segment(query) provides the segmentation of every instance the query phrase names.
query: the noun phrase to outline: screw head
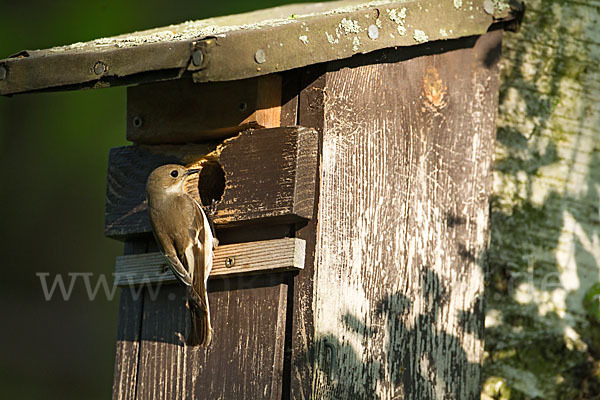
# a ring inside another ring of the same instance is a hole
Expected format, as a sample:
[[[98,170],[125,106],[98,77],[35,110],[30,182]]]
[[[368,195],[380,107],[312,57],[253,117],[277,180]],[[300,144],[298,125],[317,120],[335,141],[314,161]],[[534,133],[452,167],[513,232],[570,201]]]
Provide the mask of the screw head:
[[[132,123],[135,128],[139,128],[142,127],[143,123],[143,119],[139,116],[134,116],[132,120]]]
[[[201,50],[197,49],[192,53],[192,62],[194,66],[199,66],[203,63],[204,57],[204,56]]]
[[[254,56],[256,63],[261,64],[265,62],[266,62],[266,55],[264,51],[265,50],[259,49],[255,52],[255,54]]]
[[[241,112],[245,111],[248,107],[248,104],[245,102],[243,101],[239,103],[238,107]]]
[[[375,40],[379,37],[379,30],[377,26],[372,24],[368,28],[368,35],[370,39]]]
[[[232,256],[228,257],[227,258],[225,261],[225,266],[228,268],[230,268],[234,266],[235,264],[235,258]]]
[[[7,70],[5,66],[4,65],[0,65],[0,81],[4,80],[7,76]]]
[[[94,65],[93,71],[94,70],[95,75],[102,75],[107,71],[107,67],[103,62],[99,61]]]

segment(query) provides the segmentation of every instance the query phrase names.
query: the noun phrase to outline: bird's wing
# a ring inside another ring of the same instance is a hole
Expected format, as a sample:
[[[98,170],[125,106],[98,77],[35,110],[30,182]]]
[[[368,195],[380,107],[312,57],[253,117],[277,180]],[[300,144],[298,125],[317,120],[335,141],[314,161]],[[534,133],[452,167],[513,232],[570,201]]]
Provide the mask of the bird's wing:
[[[171,270],[177,279],[187,286],[192,285],[192,278],[182,261],[178,256],[178,252],[176,243],[173,239],[172,233],[165,229],[157,229],[153,216],[155,211],[150,208],[150,221],[153,229],[153,233],[157,243],[159,246],[162,254]],[[156,218],[161,217],[158,214]]]
[[[194,282],[199,281],[197,282],[203,281],[205,285],[212,268],[213,251],[214,245],[214,240],[211,227],[207,217],[202,208],[196,200],[192,199],[194,204],[195,211],[194,231],[196,235],[195,241],[197,250],[195,251],[195,255],[198,259],[194,273]]]
[[[212,268],[213,246],[214,243],[212,231],[208,220],[202,208],[194,199],[195,211],[194,232],[196,235],[192,251],[195,261],[193,279],[190,294],[195,301],[203,307],[198,319],[193,326],[195,334],[190,337],[189,344],[199,343],[208,346],[212,339],[212,328],[210,318],[210,309],[208,301],[207,288],[207,280]]]
[[[163,254],[171,270],[174,274],[178,280],[187,286],[191,286],[193,282],[192,283],[192,278],[177,256],[174,254],[170,254],[166,253],[168,254]]]
[[[189,344],[202,344],[207,345],[211,342],[212,331],[206,283],[212,266],[213,242],[213,237],[208,220],[201,207],[192,197],[186,195],[177,197],[176,208],[186,217],[185,222],[187,229],[181,229],[177,231],[180,236],[175,239],[175,246],[177,250],[177,257],[189,274],[191,284],[188,284],[188,297],[190,309],[194,315],[192,333],[188,341]]]
[[[199,291],[204,291],[196,282],[202,282],[204,287],[212,267],[213,245],[213,237],[207,217],[199,204],[191,196],[185,195],[183,196],[178,196],[174,201],[173,207],[177,208],[182,216],[185,216],[181,221],[184,225],[177,229],[173,242],[177,258],[180,262],[181,267],[189,274],[192,284]],[[176,268],[181,268],[178,264]]]

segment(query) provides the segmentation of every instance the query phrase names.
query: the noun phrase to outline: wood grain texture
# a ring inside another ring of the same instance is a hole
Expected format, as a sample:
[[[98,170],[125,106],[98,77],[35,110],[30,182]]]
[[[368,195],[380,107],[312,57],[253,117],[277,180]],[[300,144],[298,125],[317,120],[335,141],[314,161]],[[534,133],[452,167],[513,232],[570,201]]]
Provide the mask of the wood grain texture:
[[[300,70],[293,70],[282,73],[282,96],[281,105],[280,126],[292,126],[299,125],[298,120],[298,97],[300,90],[300,78],[301,74]]]
[[[218,161],[225,176],[225,190],[216,207],[215,224],[220,228],[262,222],[271,224],[292,223],[309,218],[313,215],[315,182],[318,155],[316,134],[313,130],[300,127],[289,127],[246,131],[226,141],[219,149]],[[169,163],[187,164],[200,159],[217,146],[203,145],[147,145],[143,146],[129,146],[112,149],[109,158],[105,223],[105,236],[122,239],[152,232],[146,209],[145,182],[151,171],[158,166]],[[189,193],[199,200],[199,192],[192,187]]]
[[[113,387],[113,399],[118,400],[132,400],[136,399],[136,384],[138,368],[139,347],[142,309],[143,309],[143,294],[135,299],[132,290],[125,288],[121,290],[119,310],[119,323],[116,347],[114,372]]]
[[[314,186],[318,153],[315,130],[299,127],[287,127],[243,132],[220,151],[219,162],[225,171],[226,185],[222,200],[217,204],[217,213],[214,220],[217,225],[235,225],[248,220],[267,219],[277,222],[294,222],[311,217],[313,210]]]
[[[251,116],[248,123],[263,128],[272,128],[281,126],[282,80],[282,76],[278,74],[270,74],[257,78],[257,94],[256,109]]]
[[[120,297],[119,314],[119,321],[116,346],[112,399],[117,400],[136,400],[136,390],[138,369],[140,337],[143,303],[143,291],[137,290],[122,289]],[[125,242],[125,254],[135,254],[147,251],[147,244],[145,241]]]
[[[195,84],[191,79],[181,79],[129,87],[127,91],[127,139],[136,143],[145,144],[183,143],[227,137],[249,128],[268,128],[280,126],[282,91],[282,77],[278,74],[271,74],[262,77],[226,82]]]
[[[430,44],[420,48],[421,56],[407,59],[393,49],[328,65],[324,87],[312,90],[324,102],[322,115],[324,119],[318,217],[314,274],[307,278],[308,266],[298,276],[297,287],[304,292],[294,297],[296,311],[312,310],[314,337],[310,338],[311,313],[295,317],[294,350],[305,348],[308,355],[294,354],[301,367],[292,373],[292,398],[345,399],[470,399],[479,398],[482,351],[484,253],[488,239],[488,210],[497,100],[497,66],[500,32],[493,32],[482,37]],[[309,127],[301,118],[305,111],[301,95],[300,121]],[[301,295],[312,295],[312,304]]]
[[[284,388],[285,398],[298,399],[309,399],[314,375],[314,320],[313,307],[315,264],[315,250],[316,234],[318,223],[318,208],[315,206],[312,218],[305,224],[297,226],[296,237],[304,239],[306,243],[305,268],[294,277],[293,286],[293,297],[290,309],[292,315],[289,363],[284,380],[286,384]],[[310,67],[302,71],[300,79],[302,89],[298,95],[299,109],[298,119],[299,124],[313,128],[318,132],[319,144],[319,154],[321,153],[322,131],[324,120],[324,108],[325,64]],[[314,195],[315,204],[319,203],[319,174],[316,178],[317,189]]]
[[[252,279],[214,280],[209,285],[209,297],[214,333],[213,342],[206,352],[202,347],[189,347],[185,345],[185,337],[190,325],[188,312],[185,307],[185,289],[179,285],[163,286],[153,300],[148,293],[145,300],[140,355],[140,372],[137,389],[138,399],[281,399],[281,381],[287,288],[281,275],[273,275],[266,279],[258,276]]]
[[[281,239],[224,245],[215,248],[212,271],[209,278],[223,278],[241,274],[292,271],[304,268],[305,250],[305,241],[297,238],[285,238]],[[177,283],[177,280],[167,265],[164,256],[160,253],[155,252],[142,254],[119,256],[116,261],[115,285],[122,286],[138,285],[144,283]]]

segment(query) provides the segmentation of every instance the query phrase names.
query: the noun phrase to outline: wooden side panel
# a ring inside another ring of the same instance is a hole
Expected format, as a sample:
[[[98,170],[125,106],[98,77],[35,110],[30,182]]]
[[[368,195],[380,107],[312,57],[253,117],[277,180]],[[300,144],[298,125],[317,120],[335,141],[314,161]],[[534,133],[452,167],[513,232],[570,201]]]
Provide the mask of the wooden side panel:
[[[143,289],[137,289],[123,288],[121,290],[119,312],[119,323],[117,337],[114,372],[113,387],[113,400],[136,400],[136,392],[139,357],[140,336],[144,295],[143,294]],[[147,243],[143,241],[125,243],[125,249],[124,253],[129,255],[141,253],[147,251]]]
[[[140,144],[175,143],[183,143],[227,137],[249,128],[268,128],[281,126],[282,75],[272,74],[267,76],[236,81],[196,84],[190,79],[181,79],[129,87],[127,91],[128,100],[127,115],[127,139]]]
[[[281,106],[280,125],[281,127],[299,125],[297,120],[298,114],[298,96],[300,89],[300,80],[301,70],[293,70],[282,73],[282,93]]]
[[[282,374],[287,293],[287,287],[281,275],[240,280],[211,280],[209,298],[214,334],[213,342],[207,351],[201,347],[188,347],[185,343],[185,337],[190,328],[189,314],[185,306],[185,289],[179,285],[162,286],[154,295],[148,291],[145,299],[140,357],[140,368],[136,395],[141,399],[281,399],[281,378]]]
[[[219,227],[229,227],[264,220],[270,224],[294,223],[311,217],[313,213],[316,168],[318,155],[316,133],[310,129],[299,127],[288,127],[245,131],[219,145],[168,145],[129,146],[112,149],[109,158],[105,223],[105,236],[122,239],[152,232],[146,209],[145,183],[152,170],[158,166],[169,163],[189,164],[200,159],[216,148],[216,158],[224,174],[224,191],[216,206],[215,224]],[[199,200],[198,186],[190,188],[190,194]]]
[[[318,223],[317,208],[315,206],[312,218],[304,225],[299,225],[295,236],[306,241],[305,268],[294,277],[293,286],[293,297],[290,307],[292,314],[291,333],[287,374],[284,378],[286,383],[284,387],[285,398],[298,399],[309,399],[313,382],[314,362],[314,326],[313,303],[315,267],[315,250],[316,232]],[[325,65],[317,65],[305,69],[301,79],[302,89],[298,97],[299,105],[299,124],[313,128],[318,132],[319,144],[319,154],[321,154],[322,131],[324,119],[325,79]],[[317,187],[313,200],[314,204],[318,204],[319,194],[319,174],[314,179]]]
[[[132,400],[136,399],[136,384],[138,368],[139,346],[142,310],[143,308],[143,294],[134,299],[134,292],[128,288],[123,288],[121,291],[119,311],[119,324],[116,348],[114,373],[113,388],[113,399],[118,400]]]
[[[351,399],[479,399],[483,317],[482,309],[484,254],[488,238],[488,208],[497,101],[497,62],[501,32],[492,32],[478,39],[463,39],[461,48],[447,51],[443,42],[428,55],[394,63],[394,50],[388,51],[385,62],[376,55],[330,65],[325,84],[325,105],[313,307],[315,339],[312,353],[316,366],[311,394],[295,398]]]
[[[213,399],[282,399],[285,342],[290,275],[275,272],[227,279],[214,278],[209,281],[209,295],[215,336],[209,349],[186,347],[185,340],[190,324],[183,288],[178,285],[158,285],[123,289],[120,330],[115,371],[114,398],[135,399],[209,398]],[[293,233],[293,223],[312,217],[318,151],[315,131],[293,127],[258,132],[243,134],[220,148],[218,158],[227,178],[225,192],[217,209],[216,222],[224,243],[266,239],[277,239],[295,243],[294,251],[285,253],[285,264],[304,265],[304,241],[296,238],[280,239]],[[246,127],[269,127],[297,125],[299,74],[294,70],[280,76],[272,75],[258,79],[232,82],[229,90],[223,90],[223,84],[193,85],[183,81],[130,88],[128,94],[128,138],[139,143],[179,143],[183,141],[230,137]],[[150,231],[146,210],[144,187],[147,176],[155,167],[167,163],[191,164],[215,149],[219,143],[215,142],[209,145],[138,145],[115,149],[111,153],[108,177],[106,227],[107,236],[127,240]],[[158,250],[151,240],[133,252],[150,254]],[[254,222],[235,229],[221,229],[250,220]],[[241,258],[235,267],[245,267],[248,261]],[[197,189],[191,188],[192,195],[199,197]],[[225,263],[218,256],[215,262]],[[269,251],[262,249],[261,256]]]

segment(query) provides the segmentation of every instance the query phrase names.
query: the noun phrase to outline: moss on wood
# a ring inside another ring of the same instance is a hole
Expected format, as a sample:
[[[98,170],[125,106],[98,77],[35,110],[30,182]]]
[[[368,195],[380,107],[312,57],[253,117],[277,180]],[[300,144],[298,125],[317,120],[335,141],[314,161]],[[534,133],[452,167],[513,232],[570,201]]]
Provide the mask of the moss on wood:
[[[600,14],[599,7],[584,3],[564,0],[529,1],[522,29],[517,35],[505,34],[503,84],[501,91],[491,238],[487,295],[486,342],[483,395],[484,399],[519,399],[596,398],[600,396],[598,302],[600,267],[600,219],[598,210],[600,190],[600,120],[598,66],[600,59],[600,35],[596,22]]]

